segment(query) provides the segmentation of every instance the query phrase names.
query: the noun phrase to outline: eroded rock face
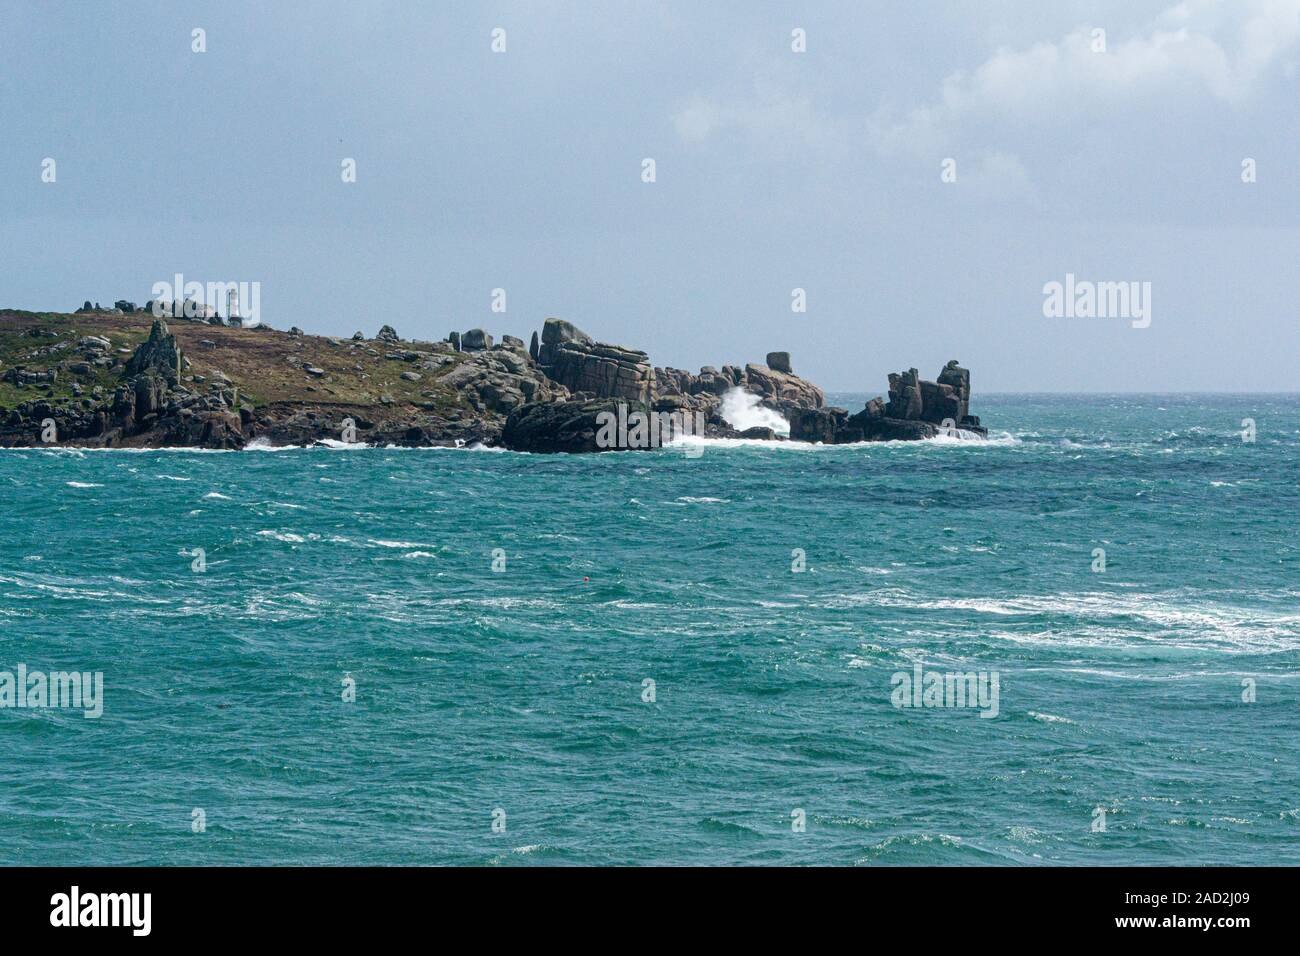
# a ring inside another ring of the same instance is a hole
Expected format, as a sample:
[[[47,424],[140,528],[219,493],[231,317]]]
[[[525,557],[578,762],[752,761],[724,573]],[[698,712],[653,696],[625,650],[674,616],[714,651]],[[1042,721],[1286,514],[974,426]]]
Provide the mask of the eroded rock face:
[[[550,403],[532,403],[512,412],[507,419],[501,438],[503,445],[513,450],[537,453],[586,453],[607,450],[598,446],[597,437],[601,427],[601,413],[617,415],[619,401],[608,399],[588,399]],[[649,413],[649,406],[644,403],[633,403],[630,410]]]
[[[247,439],[240,413],[232,409],[233,392],[218,384],[205,396],[171,383],[156,369],[148,369],[121,383],[109,397],[99,390],[94,399],[57,403],[42,401],[22,404],[8,414],[0,428],[0,445],[33,445],[42,443],[42,424],[47,418],[55,421],[58,442],[93,446],[242,448]]]
[[[839,441],[838,437],[847,425],[848,414],[846,410],[837,407],[795,409],[789,416],[791,440],[815,443],[834,444]]]
[[[824,393],[819,387],[796,376],[755,364],[747,364],[744,370],[741,387],[762,396],[768,404],[784,409],[795,407],[802,408],[820,408],[826,405]]]
[[[883,418],[874,426],[870,439],[876,441],[905,440],[920,440],[935,437],[938,433],[938,429],[933,424],[923,421],[906,421],[889,418]]]
[[[573,392],[585,392],[599,398],[619,398],[629,401],[649,402],[654,396],[654,370],[644,352],[601,343],[584,343],[569,341],[557,346],[547,374]]]
[[[645,352],[596,341],[571,323],[550,317],[544,324],[536,361],[548,377],[572,393],[585,393],[596,398],[614,398],[632,402],[651,402],[655,395],[655,372]]]
[[[769,352],[766,357],[766,364],[771,370],[787,374],[793,374],[791,364],[790,354],[787,352]]]
[[[791,438],[800,440],[839,444],[860,441],[919,440],[958,430],[982,436],[987,435],[977,416],[969,416],[970,374],[954,360],[946,364],[935,382],[920,379],[916,368],[889,375],[888,403],[873,397],[861,412],[841,419],[806,414],[791,415]]]
[[[969,370],[960,366],[956,360],[950,360],[941,371],[936,380],[939,385],[950,387],[953,391],[960,403],[960,413],[957,417],[958,423],[967,417],[969,412],[970,388],[970,374]]]
[[[521,405],[532,402],[548,403],[567,399],[570,391],[553,380],[521,351],[508,348],[469,352],[467,358],[439,379],[440,383],[454,387],[470,407],[479,412],[505,415]]]
[[[889,402],[886,408],[886,417],[907,421],[922,421],[939,426],[946,424],[978,430],[978,419],[971,419],[968,413],[970,393],[970,372],[953,360],[948,362],[935,381],[920,380],[916,369],[889,375]]]
[[[716,427],[711,429],[703,414],[684,412],[676,407],[610,398],[600,399],[580,399],[546,404],[534,402],[511,413],[501,435],[502,444],[509,449],[539,453],[586,453],[608,451],[645,451],[663,448],[680,435],[718,435]],[[770,434],[752,434],[747,437],[776,437],[768,430],[759,429]],[[733,437],[737,434],[728,429],[727,434]]]
[[[168,389],[167,381],[155,371],[151,370],[135,377],[130,383],[133,399],[134,416],[138,422],[150,415],[156,415],[162,410]]]
[[[479,351],[491,349],[493,344],[493,338],[481,328],[475,328],[467,331],[460,335],[459,342],[461,350],[468,351]]]
[[[554,361],[555,351],[560,345],[569,342],[576,342],[580,344],[591,344],[593,339],[569,322],[555,318],[547,318],[544,322],[541,341],[536,360],[543,365],[549,365]]]
[[[684,370],[671,368],[655,369],[657,396],[661,398],[668,397],[701,398],[705,404],[713,403],[735,385],[730,378],[722,375],[714,368],[705,366],[696,375]],[[700,404],[696,402],[687,404]]]
[[[914,368],[902,373],[890,373],[888,377],[889,387],[888,391],[889,397],[886,412],[887,417],[903,420],[919,418],[922,406],[921,393],[919,383],[919,373]]]
[[[148,339],[137,348],[127,363],[126,372],[130,377],[151,370],[156,371],[172,382],[176,380],[180,357],[175,338],[169,331],[166,323],[160,319],[153,319]]]
[[[192,414],[178,416],[167,424],[165,443],[174,446],[232,449],[242,448],[246,442],[241,415],[228,409],[218,409],[197,412]]]
[[[795,375],[766,366],[751,363],[743,367],[727,365],[720,371],[710,366],[702,367],[698,375],[676,369],[656,369],[656,396],[660,398],[671,396],[687,397],[692,405],[698,407],[713,407],[728,390],[738,387],[759,396],[763,404],[789,417],[792,411],[805,408],[822,408],[825,404],[825,395],[819,387]],[[788,355],[784,353],[771,353],[785,356],[784,366],[789,367]]]

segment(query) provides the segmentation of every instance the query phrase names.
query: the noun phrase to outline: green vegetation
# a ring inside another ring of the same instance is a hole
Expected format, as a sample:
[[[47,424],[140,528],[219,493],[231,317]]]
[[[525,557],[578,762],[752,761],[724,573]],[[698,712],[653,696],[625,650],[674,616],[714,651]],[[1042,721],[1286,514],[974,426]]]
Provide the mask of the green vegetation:
[[[391,396],[394,408],[416,404],[443,414],[464,406],[460,392],[439,380],[467,357],[462,353],[436,353],[433,344],[413,342],[390,343],[300,335],[269,329],[240,329],[176,319],[167,321],[188,364],[181,375],[186,385],[199,392],[223,376],[238,388],[242,404],[298,403],[379,406],[381,395]],[[57,403],[89,399],[94,386],[102,387],[107,398],[122,380],[123,366],[136,346],[147,337],[153,317],[146,313],[39,313],[0,310],[0,376],[17,365],[34,372],[57,369],[57,380],[53,385],[0,383],[0,408],[11,408],[23,402],[42,398]],[[111,368],[96,365],[83,354],[77,343],[86,336],[106,337],[111,347],[102,355],[116,362]],[[420,352],[419,360],[410,362],[384,356]],[[414,372],[421,378],[414,382],[401,378],[402,372]],[[430,360],[446,362],[433,370],[421,366]],[[74,396],[73,384],[81,386],[82,396]]]

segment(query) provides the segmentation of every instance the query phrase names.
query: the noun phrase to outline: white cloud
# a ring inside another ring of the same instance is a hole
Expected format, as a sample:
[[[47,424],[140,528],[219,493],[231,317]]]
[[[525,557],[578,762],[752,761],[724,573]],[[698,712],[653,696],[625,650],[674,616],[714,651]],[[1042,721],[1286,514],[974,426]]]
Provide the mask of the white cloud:
[[[1132,109],[1144,101],[1157,104],[1168,97],[1209,97],[1232,106],[1248,99],[1264,74],[1277,63],[1284,71],[1294,67],[1288,57],[1300,39],[1300,0],[1239,0],[1226,4],[1210,0],[1188,0],[1166,10],[1136,35],[1125,37],[1109,31],[1106,53],[1093,52],[1091,27],[1080,27],[1056,42],[1040,42],[1022,50],[999,50],[973,70],[953,73],[943,81],[937,101],[903,114],[878,113],[869,124],[872,137],[882,151],[912,150],[927,156],[960,140],[968,128],[1003,119],[1022,123],[1061,118],[1099,110]]]
[[[999,151],[984,151],[975,157],[973,168],[962,169],[959,180],[967,187],[962,192],[969,191],[977,200],[989,202],[1013,198],[1036,205],[1038,201],[1038,194],[1022,162],[1016,155]]]
[[[671,119],[677,134],[684,142],[698,144],[722,134],[740,134],[752,141],[778,152],[810,148],[826,152],[841,144],[845,124],[834,121],[819,111],[812,98],[789,92],[782,84],[769,79],[754,81],[752,90],[743,96],[695,95],[673,110]]]

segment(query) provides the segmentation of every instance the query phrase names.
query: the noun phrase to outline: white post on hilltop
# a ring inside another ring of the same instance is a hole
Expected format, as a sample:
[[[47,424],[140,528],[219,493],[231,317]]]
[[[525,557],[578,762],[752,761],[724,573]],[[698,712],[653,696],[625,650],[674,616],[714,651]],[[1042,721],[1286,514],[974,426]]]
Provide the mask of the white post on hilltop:
[[[232,288],[227,291],[227,320],[231,325],[240,324],[238,312],[239,306],[237,289]]]

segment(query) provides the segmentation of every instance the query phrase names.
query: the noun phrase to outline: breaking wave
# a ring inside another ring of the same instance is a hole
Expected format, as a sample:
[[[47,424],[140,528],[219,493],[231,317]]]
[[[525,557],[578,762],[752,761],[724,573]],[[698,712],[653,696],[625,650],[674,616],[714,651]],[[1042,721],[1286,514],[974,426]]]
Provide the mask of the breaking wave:
[[[722,417],[734,428],[741,431],[756,427],[770,428],[779,434],[789,435],[790,425],[786,419],[774,410],[761,405],[759,397],[736,386],[723,395],[719,411]]]

